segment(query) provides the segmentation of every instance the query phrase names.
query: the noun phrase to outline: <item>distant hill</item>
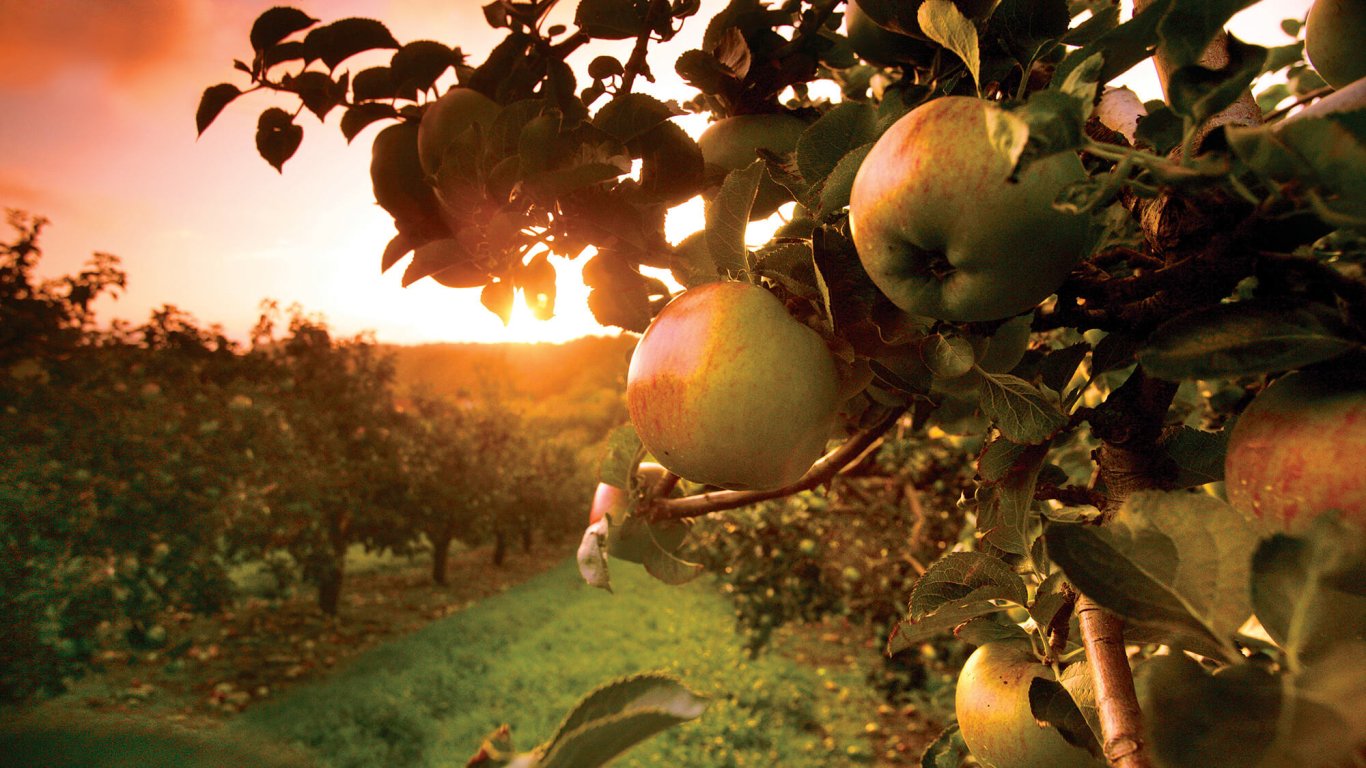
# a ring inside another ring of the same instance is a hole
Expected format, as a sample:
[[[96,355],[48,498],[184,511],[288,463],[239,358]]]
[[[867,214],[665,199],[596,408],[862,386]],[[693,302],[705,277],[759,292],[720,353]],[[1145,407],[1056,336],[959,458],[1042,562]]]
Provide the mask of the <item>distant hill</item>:
[[[586,337],[561,344],[488,344],[454,343],[388,347],[395,356],[397,387],[400,397],[423,393],[457,401],[498,400],[553,432],[574,432],[573,438],[585,444],[597,441],[613,427],[627,420],[623,397],[627,367],[637,338],[626,335],[614,337]]]

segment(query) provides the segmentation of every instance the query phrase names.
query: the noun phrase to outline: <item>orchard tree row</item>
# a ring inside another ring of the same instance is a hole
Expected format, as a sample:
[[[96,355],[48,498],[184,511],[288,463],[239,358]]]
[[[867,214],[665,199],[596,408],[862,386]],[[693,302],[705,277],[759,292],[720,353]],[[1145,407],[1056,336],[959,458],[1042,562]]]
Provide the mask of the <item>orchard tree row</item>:
[[[0,613],[0,699],[20,699],[79,672],[110,633],[138,647],[156,647],[167,640],[159,618],[168,609],[215,612],[234,598],[230,570],[245,563],[266,563],[286,585],[298,579],[317,588],[320,609],[337,613],[349,547],[405,553],[431,547],[434,581],[444,583],[451,544],[494,542],[495,563],[518,541],[529,547],[533,536],[564,536],[578,520],[562,512],[585,504],[573,449],[530,432],[514,414],[491,403],[458,405],[421,396],[402,409],[396,401],[391,360],[367,338],[337,338],[320,319],[268,307],[245,346],[167,306],[143,324],[97,328],[91,302],[126,282],[115,258],[100,254],[79,274],[42,282],[35,277],[43,220],[11,213],[16,238],[0,247],[0,402]]]
[[[599,500],[578,557],[589,582],[607,587],[610,563],[635,560],[660,579],[683,582],[703,570],[685,545],[699,516],[744,522],[744,508],[837,483],[894,429],[964,435],[977,473],[962,505],[971,528],[909,588],[888,581],[906,608],[890,638],[889,651],[948,634],[975,648],[957,683],[957,721],[924,756],[925,766],[1026,766],[1322,766],[1355,764],[1366,749],[1366,601],[1366,484],[1355,466],[1366,443],[1366,61],[1362,2],[1317,0],[1307,18],[1283,22],[1294,42],[1266,49],[1225,33],[1226,22],[1255,0],[1136,0],[1129,16],[1112,0],[732,0],[703,20],[699,0],[578,0],[570,22],[557,0],[493,0],[483,14],[504,39],[481,61],[444,41],[399,42],[377,19],[323,20],[280,6],[257,18],[235,80],[207,88],[195,119],[202,133],[222,110],[265,95],[255,140],[263,159],[280,169],[302,144],[306,112],[357,140],[369,129],[374,197],[396,222],[380,266],[480,292],[486,306],[504,316],[518,296],[540,315],[554,312],[556,260],[583,258],[591,311],[604,324],[642,333],[627,379],[629,417],[600,468]],[[472,762],[538,767],[601,764],[636,740],[702,711],[682,687],[651,678],[599,690],[543,745],[517,754],[501,731]],[[706,201],[705,227],[677,244],[665,238],[666,212],[700,194]],[[1136,65],[1156,67],[1165,96],[1147,102],[1109,83]],[[786,221],[765,245],[749,247],[746,223],[780,211]],[[688,90],[671,102],[635,90],[673,70]],[[697,29],[696,48],[664,62],[651,48]],[[673,118],[707,113],[712,124],[694,141]]]

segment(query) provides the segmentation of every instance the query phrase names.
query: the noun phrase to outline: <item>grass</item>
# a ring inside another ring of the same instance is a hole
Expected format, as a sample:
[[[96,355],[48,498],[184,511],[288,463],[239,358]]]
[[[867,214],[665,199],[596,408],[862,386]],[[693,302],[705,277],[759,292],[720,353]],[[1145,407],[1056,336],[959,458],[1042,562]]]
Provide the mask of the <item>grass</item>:
[[[649,670],[667,670],[712,701],[702,719],[659,735],[626,753],[615,766],[839,766],[871,763],[873,754],[863,727],[877,702],[855,671],[816,669],[776,654],[748,660],[734,631],[729,605],[705,580],[679,589],[658,584],[634,566],[614,569],[615,595],[584,587],[571,561],[544,574],[406,637],[371,650],[334,676],[248,711],[233,725],[305,746],[326,765],[339,768],[463,766],[485,735],[503,722],[511,723],[514,741],[524,749],[548,738],[571,706],[590,689],[619,676]]]

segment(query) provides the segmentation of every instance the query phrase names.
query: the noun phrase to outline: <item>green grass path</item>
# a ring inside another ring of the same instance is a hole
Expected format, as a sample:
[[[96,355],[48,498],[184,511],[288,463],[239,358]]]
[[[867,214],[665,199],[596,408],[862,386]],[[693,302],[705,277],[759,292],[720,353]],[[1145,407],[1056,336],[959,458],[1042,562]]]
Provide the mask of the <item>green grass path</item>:
[[[746,658],[734,630],[729,605],[705,579],[681,588],[656,583],[635,566],[623,564],[613,569],[615,595],[585,587],[571,560],[541,576],[362,656],[335,676],[248,711],[237,725],[306,746],[325,764],[339,768],[403,768],[463,766],[484,735],[503,722],[510,723],[516,746],[526,749],[548,738],[573,703],[597,685],[620,676],[650,670],[667,670],[712,701],[702,719],[657,736],[627,753],[616,765],[721,768],[727,766],[835,766],[867,764],[871,753],[862,731],[872,695],[852,673],[827,674],[772,653],[754,661]]]

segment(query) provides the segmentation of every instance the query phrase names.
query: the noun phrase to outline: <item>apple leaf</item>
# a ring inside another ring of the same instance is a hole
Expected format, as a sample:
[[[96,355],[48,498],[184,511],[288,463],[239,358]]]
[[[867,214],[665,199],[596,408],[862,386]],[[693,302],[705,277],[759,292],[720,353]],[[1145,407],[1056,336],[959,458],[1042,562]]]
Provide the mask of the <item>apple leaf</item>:
[[[1004,0],[990,16],[990,30],[1016,61],[1026,70],[1046,47],[1062,38],[1068,31],[1070,20],[1067,0]]]
[[[391,105],[377,102],[367,102],[348,108],[344,113],[340,123],[340,127],[344,137],[348,143],[367,127],[378,120],[397,117],[398,113]]]
[[[1255,78],[1261,74],[1267,55],[1267,48],[1243,43],[1230,35],[1228,42],[1229,59],[1223,68],[1216,70],[1192,64],[1177,69],[1170,77],[1168,88],[1170,105],[1177,113],[1190,117],[1197,124],[1201,124],[1240,98]]]
[[[297,150],[303,140],[303,129],[294,123],[291,115],[280,108],[272,107],[262,112],[258,120],[255,142],[259,155],[281,174],[283,165]]]
[[[668,728],[698,718],[706,709],[707,701],[672,678],[657,673],[623,679],[598,689],[583,700],[568,717],[551,741],[537,750],[543,757],[534,763],[539,768],[589,768],[606,764],[634,745]]]
[[[197,133],[201,135],[227,105],[243,92],[236,86],[228,83],[223,83],[206,88],[202,95],[196,113],[196,121]]]
[[[873,141],[876,137],[876,113],[872,106],[865,103],[849,101],[839,104],[824,114],[803,132],[796,146],[796,156],[797,166],[802,176],[808,184],[814,184],[827,178],[841,160],[853,149]]]
[[[704,566],[698,563],[686,561],[660,547],[657,545],[647,549],[642,563],[646,571],[652,576],[663,583],[676,586],[687,583],[701,575],[704,570]]]
[[[1024,447],[1019,452],[1002,447],[1002,451],[1013,454],[1012,465],[1005,471],[993,467],[993,471],[1002,473],[1000,479],[985,486],[978,492],[978,527],[985,542],[1004,551],[1024,556],[1029,550],[1028,534],[1035,490],[1040,472],[1047,455],[1049,442]]]
[[[940,334],[932,334],[924,339],[920,346],[922,359],[935,377],[945,379],[957,378],[971,372],[975,360],[974,352],[970,342],[962,336],[954,336],[946,337]]]
[[[1243,9],[1254,4],[1259,0],[1179,0],[1173,3],[1158,25],[1158,32],[1160,40],[1159,50],[1173,70],[1197,62],[1210,42],[1224,27],[1227,21]]]
[[[308,52],[307,60],[311,61],[321,59],[331,71],[343,61],[362,52],[379,49],[399,49],[399,45],[385,25],[376,19],[352,17],[342,19],[311,30],[305,38],[304,43]]]
[[[1228,658],[1240,657],[1230,640],[1251,614],[1250,564],[1257,537],[1253,524],[1224,502],[1205,495],[1156,491],[1136,493],[1126,500],[1118,514],[1105,526],[1050,524],[1045,534],[1049,555],[1078,590],[1135,627],[1149,631],[1169,644],[1209,656]]]
[[[920,764],[922,768],[958,768],[969,756],[968,748],[962,738],[957,721],[950,725],[927,747],[922,755]]]
[[[951,0],[926,0],[917,10],[917,22],[922,32],[932,40],[955,54],[966,64],[975,84],[980,85],[980,61],[979,42],[976,28]]]
[[[609,556],[643,565],[660,551],[667,554],[677,552],[688,535],[688,527],[677,521],[667,521],[651,522],[632,515],[609,529]],[[671,564],[666,563],[660,567],[667,567]]]
[[[942,606],[936,611],[920,619],[906,619],[896,626],[888,640],[886,652],[891,655],[913,647],[920,643],[940,636],[973,619],[1005,609],[992,603],[987,598],[970,595],[964,600]]]
[[[1069,664],[1059,675],[1058,680],[1068,693],[1086,722],[1094,738],[1100,739],[1103,733],[1100,722],[1099,709],[1095,681],[1089,662],[1083,658]]]
[[[961,641],[969,645],[978,646],[993,642],[1028,642],[1028,633],[1021,627],[998,614],[978,617],[971,619],[955,628],[954,635]]]
[[[766,171],[765,162],[757,160],[746,168],[730,172],[726,177],[718,194],[706,205],[706,242],[713,260],[720,271],[736,275],[747,269],[749,252],[745,244],[745,234],[751,211],[759,185]]]
[[[1183,426],[1163,435],[1158,444],[1178,468],[1178,475],[1172,483],[1172,488],[1188,488],[1222,480],[1224,476],[1224,467],[1228,436],[1227,432],[1208,432],[1187,426]]]
[[[1252,567],[1252,601],[1257,616],[1268,633],[1287,652],[1292,670],[1326,655],[1338,644],[1355,639],[1366,638],[1366,544],[1360,530],[1330,514],[1316,519],[1303,538],[1278,534],[1262,542],[1254,555]]]
[[[592,524],[586,529],[576,555],[577,562],[580,574],[588,585],[611,592],[611,587],[607,559],[607,539],[608,521],[603,519]]]
[[[624,490],[630,488],[630,477],[637,455],[641,449],[642,445],[634,427],[628,423],[614,429],[607,437],[605,453],[599,463],[597,480]]]
[[[1098,80],[1099,84],[1105,84],[1152,56],[1152,52],[1158,41],[1158,25],[1175,0],[1155,0],[1126,22],[1106,30],[1067,55],[1058,65],[1053,80],[1060,82],[1075,68],[1097,53],[1102,53],[1106,59]],[[1108,26],[1108,18],[1101,17],[1106,22],[1101,28]]]
[[[272,8],[262,13],[254,22],[249,35],[253,50],[259,53],[275,45],[290,35],[316,24],[318,20],[295,8],[281,6]]]
[[[819,209],[816,213],[816,217],[821,220],[826,220],[834,214],[848,207],[854,180],[863,161],[874,146],[874,142],[869,142],[853,149],[844,155],[818,186],[819,202]]]
[[[1305,766],[1351,765],[1366,733],[1366,711],[1359,705],[1366,695],[1366,644],[1358,642],[1344,647],[1300,676],[1276,676],[1256,664],[1242,662],[1211,674],[1198,662],[1182,654],[1155,657],[1138,666],[1135,683],[1153,751],[1160,764],[1172,768],[1301,768]]]
[[[651,130],[679,114],[675,107],[646,94],[636,93],[626,93],[618,96],[602,106],[594,116],[592,122],[594,126],[611,135],[623,143],[627,143]]]
[[[1366,110],[1357,109],[1309,116],[1302,112],[1294,118],[1269,126],[1227,128],[1226,133],[1232,151],[1256,173],[1275,183],[1294,183],[1314,189],[1324,196],[1324,206],[1329,212],[1359,219],[1366,217],[1366,145]]]
[[[480,300],[484,307],[499,317],[505,326],[510,322],[515,296],[515,290],[513,284],[506,280],[496,280],[485,285],[481,292]]]
[[[1069,744],[1086,750],[1098,757],[1103,757],[1099,742],[1088,721],[1070,693],[1058,681],[1036,676],[1030,683],[1028,694],[1032,716],[1040,727],[1055,727]]]
[[[1041,362],[1039,368],[1042,383],[1051,389],[1060,392],[1071,382],[1083,360],[1092,347],[1083,341],[1062,348],[1049,350]]]
[[[983,378],[980,394],[980,405],[984,414],[991,418],[1007,439],[1022,444],[1038,444],[1050,439],[1068,424],[1068,418],[1062,411],[1060,405],[1030,383],[1009,374],[994,374],[979,370]]]
[[[1003,479],[1015,465],[1020,456],[1027,450],[1027,446],[1001,438],[997,438],[992,440],[986,445],[978,459],[977,464],[978,473],[982,480],[989,483],[997,482]]]
[[[1021,577],[1001,559],[979,552],[953,552],[935,562],[916,582],[910,600],[910,615],[912,619],[923,619],[946,605],[964,602],[969,596],[977,600],[996,599],[1007,600],[1022,606],[1027,605],[1027,590]]]
[[[1347,336],[1334,312],[1322,306],[1253,300],[1199,309],[1173,319],[1158,327],[1138,354],[1139,363],[1153,376],[1174,380],[1189,378],[1219,378],[1268,373],[1294,369],[1333,358],[1348,352],[1362,349],[1363,345]]]

